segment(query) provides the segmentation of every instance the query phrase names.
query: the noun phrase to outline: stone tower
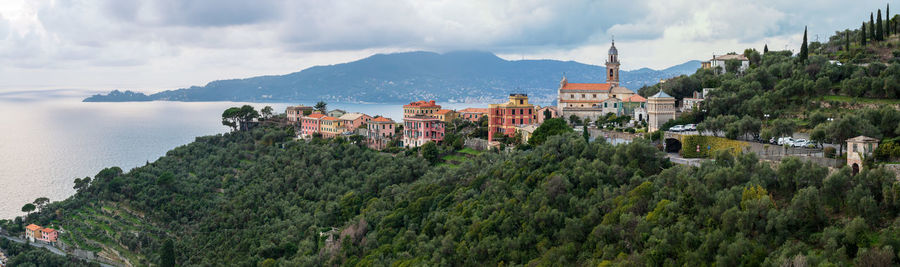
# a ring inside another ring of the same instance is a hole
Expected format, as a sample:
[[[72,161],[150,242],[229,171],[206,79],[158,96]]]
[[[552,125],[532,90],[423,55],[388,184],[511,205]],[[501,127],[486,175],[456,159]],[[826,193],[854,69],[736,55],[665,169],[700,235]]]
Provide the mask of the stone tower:
[[[620,64],[618,60],[618,52],[615,46],[614,39],[610,48],[608,52],[608,57],[606,63],[606,71],[607,83],[609,83],[611,87],[619,87],[619,68]]]

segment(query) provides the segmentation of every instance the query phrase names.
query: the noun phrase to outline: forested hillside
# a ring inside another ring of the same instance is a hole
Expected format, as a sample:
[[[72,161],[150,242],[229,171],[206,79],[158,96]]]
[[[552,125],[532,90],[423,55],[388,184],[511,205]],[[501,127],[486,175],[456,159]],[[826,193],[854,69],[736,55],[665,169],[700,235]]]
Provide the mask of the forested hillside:
[[[505,153],[486,152],[460,164],[432,165],[414,151],[394,155],[377,152],[343,140],[292,141],[284,129],[263,127],[254,130],[199,138],[193,143],[174,149],[160,160],[124,173],[118,168],[106,169],[90,180],[78,179],[78,194],[65,201],[51,204],[21,222],[3,222],[8,230],[30,223],[56,223],[69,231],[60,237],[71,244],[121,250],[134,265],[152,265],[168,259],[162,245],[168,240],[174,241],[173,258],[180,265],[292,266],[297,265],[471,265],[490,264],[588,265],[607,264],[652,265],[780,265],[789,261],[812,265],[897,264],[900,245],[900,187],[892,173],[877,169],[851,176],[847,168],[829,174],[827,169],[789,158],[774,169],[749,155],[720,154],[715,162],[696,167],[672,166],[655,147],[642,140],[618,147],[601,142],[587,143],[582,136],[572,133],[553,137],[531,149]]]

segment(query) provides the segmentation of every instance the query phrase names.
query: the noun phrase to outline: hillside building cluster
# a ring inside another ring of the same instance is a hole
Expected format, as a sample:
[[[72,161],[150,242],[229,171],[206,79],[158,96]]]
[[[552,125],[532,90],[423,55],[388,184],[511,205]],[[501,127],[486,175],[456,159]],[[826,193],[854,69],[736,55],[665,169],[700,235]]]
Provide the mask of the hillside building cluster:
[[[57,242],[58,236],[58,231],[54,229],[48,228],[44,228],[35,224],[31,224],[25,227],[25,237],[31,242],[37,242],[37,241],[54,244]]]
[[[374,149],[382,149],[394,146],[411,148],[421,146],[429,142],[443,142],[447,126],[454,118],[477,123],[483,118],[487,118],[487,140],[490,144],[499,137],[511,138],[519,135],[525,142],[546,118],[568,118],[576,117],[582,120],[595,121],[602,118],[627,116],[631,118],[630,125],[646,123],[649,131],[657,131],[668,121],[674,119],[681,113],[698,107],[708,92],[696,93],[692,97],[683,99],[679,107],[675,98],[661,92],[646,98],[620,84],[620,63],[618,51],[613,40],[605,59],[605,83],[574,83],[563,76],[559,84],[556,105],[543,107],[530,103],[526,93],[511,93],[505,103],[489,104],[487,108],[472,107],[459,110],[446,109],[432,100],[415,101],[403,106],[403,120],[398,122],[389,118],[345,111],[337,109],[325,112],[306,106],[294,106],[286,108],[287,121],[299,125],[299,135],[302,139],[317,136],[325,138],[358,135],[364,136],[368,146]],[[705,68],[723,68],[726,61],[737,59],[734,55],[724,55],[703,63]]]

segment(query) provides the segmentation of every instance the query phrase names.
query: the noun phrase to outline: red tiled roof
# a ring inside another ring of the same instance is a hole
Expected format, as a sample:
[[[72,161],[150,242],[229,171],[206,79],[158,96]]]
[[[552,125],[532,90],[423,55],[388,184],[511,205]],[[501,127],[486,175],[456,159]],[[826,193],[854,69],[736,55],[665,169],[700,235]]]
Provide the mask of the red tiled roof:
[[[626,99],[625,98],[624,102],[646,102],[646,98],[636,94]]]
[[[489,109],[485,108],[467,108],[459,111],[457,112],[462,113],[488,113],[489,111]]]
[[[29,224],[31,225],[26,226],[26,228],[33,231],[37,231],[41,229],[41,227],[37,225],[33,224]]]
[[[609,91],[611,86],[609,83],[567,83],[560,89],[567,90],[592,90],[605,91]]]
[[[339,119],[334,117],[328,116],[326,116],[322,118],[324,120],[335,121]]]
[[[560,102],[565,103],[596,103],[601,102],[603,101],[593,100],[559,100]]]
[[[379,117],[374,119],[371,121],[376,122],[392,122],[394,121],[388,118],[383,117]]]
[[[437,110],[436,114],[447,114],[451,112],[453,112],[453,110],[446,109],[442,109],[438,111]]]
[[[56,230],[48,228],[45,228],[41,229],[42,232],[47,233],[51,233],[56,232]]]
[[[326,117],[326,115],[318,113],[314,113],[307,116],[308,117],[316,119],[324,117]]]
[[[411,104],[405,105],[403,106],[406,107],[417,107],[421,108],[434,107],[440,108],[440,106],[436,104],[434,100],[426,101],[422,100],[424,101],[419,101],[409,103]]]

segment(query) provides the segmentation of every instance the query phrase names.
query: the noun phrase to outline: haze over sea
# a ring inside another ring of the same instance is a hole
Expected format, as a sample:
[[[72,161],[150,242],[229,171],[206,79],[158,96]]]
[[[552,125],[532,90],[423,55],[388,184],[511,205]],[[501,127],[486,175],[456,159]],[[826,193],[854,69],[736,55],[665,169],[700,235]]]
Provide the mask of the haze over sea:
[[[286,106],[299,104],[312,105],[316,100],[294,103],[183,102],[153,102],[85,103],[80,100],[94,92],[79,90],[45,90],[41,91],[0,91],[0,115],[0,145],[0,219],[8,219],[23,215],[21,207],[39,197],[47,197],[54,201],[65,199],[74,193],[73,180],[78,177],[92,177],[105,167],[118,166],[125,171],[154,161],[173,148],[194,141],[196,136],[212,135],[227,132],[228,128],[221,125],[221,112],[228,107],[249,104],[259,109],[267,105],[271,106],[279,113],[283,113]],[[402,116],[401,104],[371,104],[329,103],[328,108],[386,116],[399,121]],[[441,104],[447,108],[486,107],[485,104]]]

